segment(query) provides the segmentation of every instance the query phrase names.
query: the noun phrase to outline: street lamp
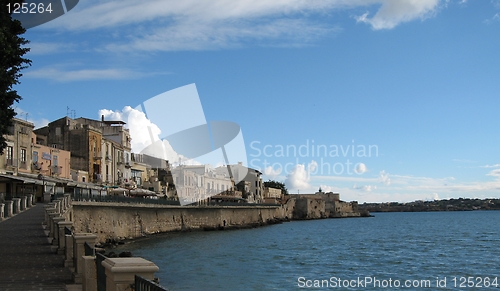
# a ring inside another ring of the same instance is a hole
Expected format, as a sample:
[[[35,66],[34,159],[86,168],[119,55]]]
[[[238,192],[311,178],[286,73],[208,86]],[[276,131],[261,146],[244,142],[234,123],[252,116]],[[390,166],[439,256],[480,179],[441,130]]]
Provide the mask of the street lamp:
[[[43,174],[39,174],[38,177],[39,180],[42,180],[42,186],[43,184],[42,188],[43,186],[42,191],[42,199],[41,199],[44,203],[45,201],[44,202],[45,198],[45,180]]]

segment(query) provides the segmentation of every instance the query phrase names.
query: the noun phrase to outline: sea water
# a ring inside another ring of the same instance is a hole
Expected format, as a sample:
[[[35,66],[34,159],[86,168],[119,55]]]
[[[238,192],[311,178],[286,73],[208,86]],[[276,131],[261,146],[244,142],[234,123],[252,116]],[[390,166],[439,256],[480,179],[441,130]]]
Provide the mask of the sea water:
[[[500,211],[472,211],[465,212],[379,213],[373,213],[375,217],[297,221],[251,229],[224,231],[202,231],[161,234],[123,246],[114,251],[128,250],[137,256],[153,261],[161,269],[156,274],[162,285],[173,291],[180,290],[385,290],[403,290],[489,290],[500,289]]]

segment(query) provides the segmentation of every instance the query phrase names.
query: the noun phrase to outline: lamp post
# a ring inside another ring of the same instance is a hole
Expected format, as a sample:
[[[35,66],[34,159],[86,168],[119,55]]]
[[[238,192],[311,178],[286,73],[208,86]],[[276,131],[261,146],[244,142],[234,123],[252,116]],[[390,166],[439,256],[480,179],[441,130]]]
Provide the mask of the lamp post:
[[[43,174],[39,174],[38,177],[39,180],[42,180],[42,199],[41,199],[44,203],[45,201],[45,180]]]

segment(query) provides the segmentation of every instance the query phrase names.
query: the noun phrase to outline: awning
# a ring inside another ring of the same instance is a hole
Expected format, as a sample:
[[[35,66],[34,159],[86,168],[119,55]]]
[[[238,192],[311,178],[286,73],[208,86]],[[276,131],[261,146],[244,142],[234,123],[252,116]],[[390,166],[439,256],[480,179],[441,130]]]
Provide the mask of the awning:
[[[104,190],[106,190],[102,186],[90,183],[73,181],[67,183],[67,187],[73,187],[85,189]]]
[[[51,186],[55,186],[57,184],[56,183],[44,180],[41,180],[24,177],[13,175],[0,174],[0,183],[10,182],[13,181],[20,182],[26,184],[45,185]]]

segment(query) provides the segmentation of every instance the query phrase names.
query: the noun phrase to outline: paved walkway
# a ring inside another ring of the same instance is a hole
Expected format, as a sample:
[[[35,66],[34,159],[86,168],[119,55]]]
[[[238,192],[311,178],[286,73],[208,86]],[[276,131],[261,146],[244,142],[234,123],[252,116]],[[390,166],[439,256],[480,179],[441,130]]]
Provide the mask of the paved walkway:
[[[44,204],[37,204],[37,205],[0,223],[0,290],[5,291],[16,291],[20,290],[24,291],[37,290],[65,290],[65,285],[72,283],[72,276],[70,270],[64,267],[64,258],[52,251],[42,226],[44,218]]]

